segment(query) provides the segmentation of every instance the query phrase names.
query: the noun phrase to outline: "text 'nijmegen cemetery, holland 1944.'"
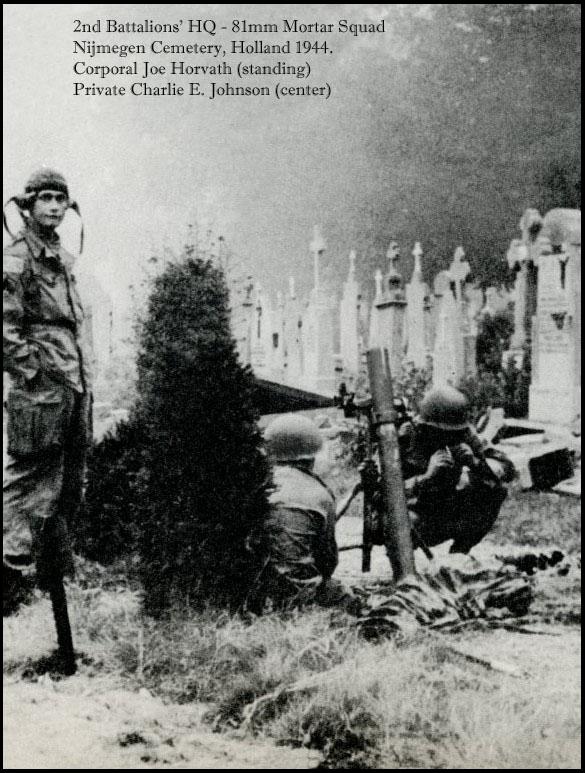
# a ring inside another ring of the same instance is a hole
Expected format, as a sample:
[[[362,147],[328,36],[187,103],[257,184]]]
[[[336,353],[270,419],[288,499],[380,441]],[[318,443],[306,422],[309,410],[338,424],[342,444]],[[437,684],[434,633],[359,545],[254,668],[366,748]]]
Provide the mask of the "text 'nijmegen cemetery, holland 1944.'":
[[[342,19],[328,23],[287,18],[277,23],[260,23],[245,19],[233,19],[230,24],[219,24],[213,19],[179,19],[175,22],[162,23],[149,19],[139,22],[105,18],[89,21],[78,19],[74,20],[72,47],[73,95],[84,97],[203,97],[212,101],[222,97],[266,97],[277,100],[292,98],[314,98],[329,99],[335,91],[336,85],[319,77],[319,60],[334,53],[336,36],[351,37],[382,35],[387,32],[386,20],[358,23]],[[134,42],[131,35],[140,35],[139,42]],[[216,82],[217,77],[227,78]]]

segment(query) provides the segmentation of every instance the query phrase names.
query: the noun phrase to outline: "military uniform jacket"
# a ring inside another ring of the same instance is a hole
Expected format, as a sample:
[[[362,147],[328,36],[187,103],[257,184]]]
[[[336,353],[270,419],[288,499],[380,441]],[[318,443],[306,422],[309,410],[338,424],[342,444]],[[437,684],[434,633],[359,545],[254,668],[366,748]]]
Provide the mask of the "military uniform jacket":
[[[8,397],[9,427],[9,449],[11,453],[34,453],[58,442],[58,435],[62,428],[58,406],[63,403],[63,390],[67,388],[81,394],[91,392],[91,352],[83,309],[71,269],[74,259],[61,245],[57,236],[49,243],[44,241],[30,228],[25,228],[4,251],[3,266],[3,301],[4,307],[3,342],[3,369],[12,376],[13,386]]]
[[[287,465],[277,465],[273,470],[274,489],[269,496],[271,510],[264,527],[269,537],[269,550],[273,563],[286,574],[304,579],[316,575],[329,579],[338,564],[338,552],[335,537],[335,501],[333,495],[326,486],[317,476]]]
[[[463,485],[462,470],[455,465],[452,475],[448,475],[436,480],[427,480],[418,478],[426,473],[431,453],[427,450],[417,446],[416,432],[410,438],[410,446],[402,457],[402,469],[407,492],[408,506],[415,511],[421,508],[433,512],[438,516],[445,508],[449,510],[449,505]],[[474,465],[472,470],[468,472],[467,486],[489,495],[489,490],[502,490],[502,483],[486,463],[487,458],[496,459],[506,471],[502,481],[508,482],[514,478],[514,467],[508,458],[500,451],[492,446],[485,447],[475,431],[470,427],[464,434],[461,441],[469,446],[474,455]]]

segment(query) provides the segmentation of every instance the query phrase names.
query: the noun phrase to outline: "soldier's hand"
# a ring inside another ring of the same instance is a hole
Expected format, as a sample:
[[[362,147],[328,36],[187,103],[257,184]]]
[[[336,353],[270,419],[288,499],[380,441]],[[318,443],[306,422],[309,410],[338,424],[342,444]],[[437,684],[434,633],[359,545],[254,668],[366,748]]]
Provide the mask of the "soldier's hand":
[[[371,491],[376,488],[379,477],[378,467],[373,459],[366,459],[363,463],[359,465],[358,469],[361,479],[362,488],[366,491]]]
[[[436,482],[440,480],[447,480],[456,475],[455,464],[452,454],[446,449],[440,449],[433,454],[430,458],[424,478],[428,481]]]
[[[477,460],[471,447],[465,442],[451,448],[451,452],[455,461],[455,463],[462,467],[467,467],[472,470],[476,464]]]

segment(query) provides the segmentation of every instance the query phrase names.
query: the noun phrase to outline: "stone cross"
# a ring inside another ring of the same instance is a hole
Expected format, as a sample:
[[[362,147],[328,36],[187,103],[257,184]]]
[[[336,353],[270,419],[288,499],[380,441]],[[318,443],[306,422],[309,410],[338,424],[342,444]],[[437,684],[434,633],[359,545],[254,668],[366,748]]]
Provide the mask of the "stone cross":
[[[410,281],[406,287],[406,298],[407,302],[406,321],[407,360],[413,363],[416,367],[421,368],[425,367],[427,354],[426,347],[425,302],[426,288],[422,279],[422,265],[421,261],[423,252],[420,243],[417,241],[412,252],[415,262],[413,273]]]
[[[254,289],[253,277],[249,274],[246,279],[245,292],[246,293],[244,303],[246,305],[252,305],[252,293]]]
[[[433,288],[434,296],[441,297],[447,293],[450,289],[452,279],[449,271],[443,270],[436,275],[434,281]]]
[[[352,277],[355,273],[356,254],[354,250],[351,250],[349,256],[349,261],[350,265],[349,272]]]
[[[381,270],[377,269],[374,276],[375,283],[376,287],[375,294],[376,298],[380,298],[383,293],[383,285],[382,287],[383,279],[383,275]]]
[[[481,316],[487,315],[494,316],[495,312],[495,303],[497,296],[497,288],[493,287],[488,287],[485,291],[485,303],[481,311]]]
[[[525,210],[520,221],[519,226],[522,236],[522,240],[526,245],[534,241],[542,229],[543,220],[538,210],[530,208]]]
[[[389,262],[389,274],[392,275],[398,274],[398,263],[400,259],[400,248],[395,240],[391,241],[387,251],[386,256]]]
[[[316,225],[315,224],[313,232],[313,238],[310,244],[310,250],[313,255],[314,263],[314,286],[316,290],[319,286],[319,260],[326,248],[326,245],[321,233],[320,226]]]
[[[422,274],[422,262],[423,251],[420,242],[416,242],[413,249],[412,254],[415,260],[413,274]]]
[[[465,259],[465,253],[462,247],[460,245],[455,251],[453,261],[449,269],[452,279],[455,283],[455,296],[458,301],[462,301],[462,286],[471,271],[470,265]]]
[[[355,274],[356,253],[352,250],[349,255],[349,270],[347,279],[343,285],[343,292],[339,308],[339,350],[341,357],[341,366],[344,374],[351,378],[357,377],[359,366],[359,347],[358,334],[359,322],[358,318],[359,296],[359,290]]]

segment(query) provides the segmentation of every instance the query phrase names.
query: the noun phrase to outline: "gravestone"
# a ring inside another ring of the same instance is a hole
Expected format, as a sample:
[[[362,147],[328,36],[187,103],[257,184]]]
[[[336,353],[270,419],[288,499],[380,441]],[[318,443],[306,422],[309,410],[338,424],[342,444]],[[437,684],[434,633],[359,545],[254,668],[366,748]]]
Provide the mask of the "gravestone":
[[[515,273],[515,279],[513,299],[514,303],[514,329],[509,348],[504,355],[504,363],[513,359],[518,367],[522,367],[523,361],[527,347],[530,343],[531,335],[532,319],[536,311],[537,285],[537,271],[535,263],[536,238],[542,227],[542,219],[537,210],[527,209],[524,213],[519,225],[522,237],[511,241],[506,257],[509,266]]]
[[[581,311],[580,290],[581,268],[581,234],[580,211],[576,210],[554,209],[543,218],[542,228],[536,241],[535,260],[538,271],[536,309],[532,324],[532,378],[529,393],[529,416],[530,420],[570,424],[580,418],[581,368],[580,341],[581,333]]]
[[[301,307],[296,291],[294,278],[290,277],[284,312],[284,326],[285,370],[284,383],[300,388],[303,381],[303,345],[302,340],[303,332]]]
[[[232,311],[231,318],[232,334],[236,342],[238,353],[242,364],[247,365],[251,365],[251,351],[253,338],[255,310],[253,276],[247,275],[241,289],[241,296],[236,301],[232,301]]]
[[[313,239],[310,245],[310,250],[313,256],[314,283],[306,310],[303,316],[303,381],[305,389],[326,395],[332,395],[336,392],[335,357],[335,338],[337,314],[336,294],[333,287],[322,276],[322,261],[326,246],[318,226],[315,225]]]
[[[379,347],[388,349],[391,372],[393,376],[399,376],[402,371],[402,364],[404,357],[405,322],[406,300],[402,278],[398,270],[397,265],[400,259],[400,252],[396,242],[392,241],[387,252],[389,267],[388,273],[384,277],[379,270],[375,274],[376,294],[371,311],[369,347]]]
[[[343,286],[343,291],[339,311],[340,349],[342,371],[346,377],[356,378],[359,370],[359,344],[358,335],[359,289],[355,274],[356,253],[352,250],[349,256],[349,267],[348,276]]]
[[[464,289],[463,298],[463,311],[466,321],[466,331],[464,337],[464,370],[467,375],[475,376],[477,373],[477,340],[479,329],[479,316],[484,303],[484,297],[482,289],[468,284]]]
[[[464,375],[465,356],[460,307],[456,298],[456,284],[449,271],[441,271],[435,279],[434,287],[437,300],[437,310],[435,344],[433,354],[433,387],[448,384],[456,386]]]
[[[278,291],[276,305],[271,315],[270,346],[270,368],[271,380],[284,384],[286,371],[285,320],[285,304],[284,297],[281,291]]]
[[[455,251],[452,263],[448,271],[454,284],[454,292],[459,311],[463,351],[463,374],[467,376],[475,376],[477,371],[476,349],[477,341],[477,325],[474,313],[469,305],[467,291],[467,281],[471,272],[470,264],[465,259],[465,253],[463,247],[459,246]]]
[[[427,323],[425,317],[425,305],[428,301],[428,289],[423,280],[422,265],[422,259],[423,253],[421,245],[418,241],[413,248],[414,267],[411,279],[406,288],[406,340],[407,344],[406,355],[406,360],[413,363],[416,368],[424,368],[427,363],[428,349],[427,342],[428,334],[426,329]]]
[[[463,287],[471,271],[470,265],[465,259],[465,253],[462,247],[458,246],[455,251],[452,263],[449,269],[451,280],[454,284],[454,290],[455,298],[459,304],[463,297]]]
[[[250,364],[257,378],[271,379],[271,354],[272,340],[271,336],[272,316],[269,298],[264,295],[261,284],[257,283],[255,287],[256,294],[251,335],[251,355]]]

